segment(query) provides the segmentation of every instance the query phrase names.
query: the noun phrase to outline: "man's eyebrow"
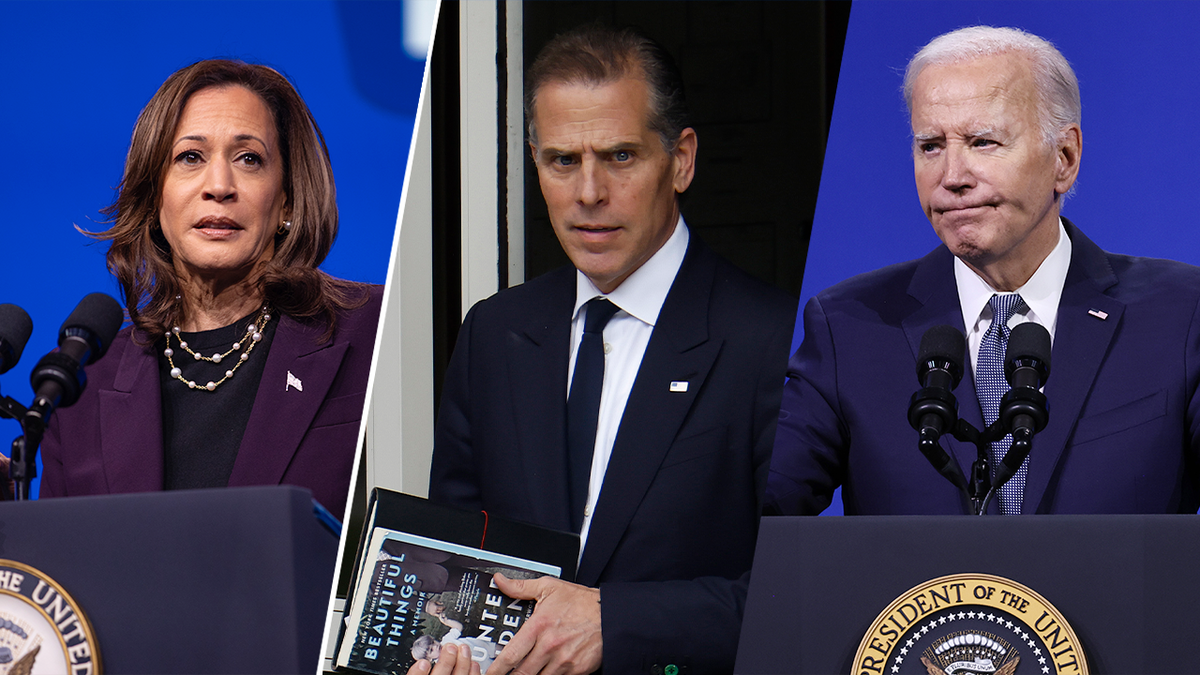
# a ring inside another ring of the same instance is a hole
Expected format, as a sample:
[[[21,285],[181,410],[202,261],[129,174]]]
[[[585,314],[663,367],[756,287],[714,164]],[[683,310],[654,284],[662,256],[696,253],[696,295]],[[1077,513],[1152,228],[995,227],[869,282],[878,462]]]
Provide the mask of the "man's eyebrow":
[[[565,156],[579,154],[574,150],[552,146],[543,146],[536,149],[536,153],[538,157]]]
[[[966,133],[966,138],[994,137],[998,135],[997,129],[993,128],[981,128],[983,129],[971,130]],[[918,143],[943,139],[946,135],[938,133],[914,133],[912,137],[914,142]]]
[[[630,140],[626,141],[619,141],[603,147],[593,146],[590,150],[598,154],[605,155],[626,151],[637,151],[643,148],[644,144],[638,141]],[[537,148],[537,157],[576,156],[583,153],[577,148],[568,148],[549,145]]]
[[[609,154],[622,151],[635,150],[641,149],[643,144],[636,141],[619,141],[609,146],[603,147],[596,147],[595,152],[603,154]]]

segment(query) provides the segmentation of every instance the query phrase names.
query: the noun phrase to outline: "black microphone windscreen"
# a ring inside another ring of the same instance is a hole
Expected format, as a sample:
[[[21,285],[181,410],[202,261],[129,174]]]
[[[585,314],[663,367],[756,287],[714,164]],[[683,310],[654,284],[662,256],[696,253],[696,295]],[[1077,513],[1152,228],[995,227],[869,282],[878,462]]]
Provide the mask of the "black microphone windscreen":
[[[926,364],[932,360],[950,362],[955,387],[962,375],[966,343],[963,333],[953,326],[947,325],[939,325],[931,328],[923,334],[918,353],[918,376],[923,377]]]
[[[1018,325],[1011,330],[1005,357],[1006,363],[1021,359],[1037,359],[1044,367],[1046,373],[1043,377],[1048,376],[1050,368],[1052,347],[1049,332],[1042,325],[1032,322],[1026,322]]]
[[[32,319],[26,311],[17,305],[6,303],[0,305],[0,351],[0,373],[6,372],[18,362],[32,332],[33,326]]]
[[[82,299],[61,326],[59,334],[59,346],[68,335],[78,335],[88,340],[92,348],[88,363],[93,363],[105,353],[117,334],[124,319],[124,313],[119,303],[111,296],[101,293],[92,293]]]

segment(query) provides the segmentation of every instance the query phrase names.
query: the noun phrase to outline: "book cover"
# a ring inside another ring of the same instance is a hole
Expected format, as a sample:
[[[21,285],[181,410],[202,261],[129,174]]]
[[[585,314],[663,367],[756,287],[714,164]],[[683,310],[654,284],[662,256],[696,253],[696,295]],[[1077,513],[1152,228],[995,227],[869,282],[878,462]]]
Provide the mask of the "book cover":
[[[510,578],[535,578],[546,575],[561,576],[559,567],[375,526],[363,555],[354,594],[346,615],[346,629],[336,660],[337,666],[377,674],[402,674],[421,657],[436,662],[442,648],[452,645],[467,645],[484,672],[532,613],[534,602],[508,598],[495,587],[493,576],[499,572]]]

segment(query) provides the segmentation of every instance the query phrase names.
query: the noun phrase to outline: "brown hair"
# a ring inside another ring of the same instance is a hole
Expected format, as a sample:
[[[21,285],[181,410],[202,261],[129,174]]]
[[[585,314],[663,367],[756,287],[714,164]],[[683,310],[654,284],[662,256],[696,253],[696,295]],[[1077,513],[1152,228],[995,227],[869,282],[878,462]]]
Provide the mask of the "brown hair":
[[[118,278],[127,311],[135,327],[155,341],[183,318],[176,297],[180,290],[173,266],[172,252],[159,223],[163,182],[170,159],[172,141],[186,104],[193,94],[209,87],[242,86],[258,95],[274,116],[283,162],[283,186],[291,213],[291,229],[275,238],[275,255],[258,281],[267,302],[283,313],[298,318],[317,318],[327,323],[323,342],[333,337],[337,310],[363,305],[367,297],[360,284],[336,279],[317,269],[332,247],[338,228],[335,184],[327,148],[321,131],[297,91],[285,77],[271,67],[228,60],[204,60],[177,71],[165,81],[138,116],[117,195],[113,203],[102,210],[112,227],[102,232],[86,234],[112,242],[107,255],[108,268]]]
[[[525,111],[529,124],[530,141],[536,146],[537,138],[534,111],[539,89],[549,83],[580,83],[590,85],[609,83],[625,77],[641,77],[646,83],[650,94],[648,127],[659,135],[665,150],[673,150],[683,130],[691,125],[681,74],[673,59],[662,46],[636,29],[631,27],[616,29],[592,23],[557,36],[541,50],[525,76]]]

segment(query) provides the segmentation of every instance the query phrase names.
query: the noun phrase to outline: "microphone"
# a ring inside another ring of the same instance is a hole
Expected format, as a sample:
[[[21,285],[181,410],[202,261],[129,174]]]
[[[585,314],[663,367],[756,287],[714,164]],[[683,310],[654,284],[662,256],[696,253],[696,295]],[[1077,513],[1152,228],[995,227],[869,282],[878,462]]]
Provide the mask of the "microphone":
[[[1005,360],[1005,373],[1011,388],[1005,395],[1000,405],[1000,418],[1005,427],[1012,433],[1013,443],[996,470],[996,487],[1001,486],[1015,474],[1030,452],[1034,434],[1043,430],[1048,422],[1047,399],[1041,391],[1049,376],[1052,350],[1049,332],[1042,326],[1031,321],[1015,326],[1010,333]]]
[[[0,305],[0,375],[14,367],[19,360],[32,332],[33,326],[32,320],[28,313],[17,305],[5,303]]]
[[[918,447],[936,470],[961,489],[966,490],[966,480],[956,462],[940,445],[938,440],[945,431],[952,429],[957,421],[957,402],[952,392],[961,380],[966,346],[963,334],[952,326],[942,325],[931,328],[923,335],[919,349],[916,373],[922,388],[911,397],[908,415],[909,422],[919,434]]]
[[[112,297],[101,293],[93,293],[83,298],[61,326],[58,341],[59,348],[42,357],[31,373],[30,380],[35,393],[35,399],[26,416],[26,423],[32,417],[39,418],[43,426],[55,408],[70,406],[76,402],[86,385],[86,376],[83,366],[93,363],[105,353],[115,337],[124,319],[122,308]]]

